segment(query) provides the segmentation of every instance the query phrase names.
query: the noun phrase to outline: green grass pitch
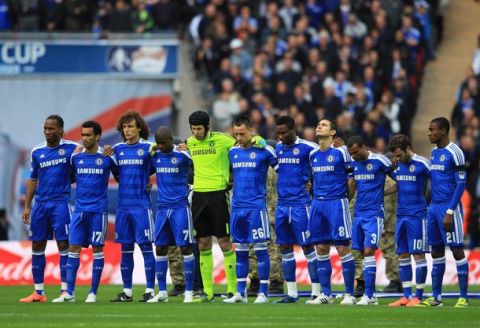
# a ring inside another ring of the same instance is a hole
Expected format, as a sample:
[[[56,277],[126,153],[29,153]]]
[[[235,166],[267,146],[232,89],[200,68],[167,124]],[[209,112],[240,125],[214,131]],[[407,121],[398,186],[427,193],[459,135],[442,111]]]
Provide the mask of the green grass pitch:
[[[216,298],[216,302],[201,304],[182,304],[183,297],[171,297],[168,303],[148,304],[135,301],[131,303],[110,303],[109,299],[122,290],[120,286],[100,286],[98,302],[93,304],[85,304],[84,300],[88,292],[88,286],[79,286],[76,291],[77,303],[53,304],[51,299],[58,296],[58,287],[47,287],[48,304],[20,304],[18,299],[31,293],[32,286],[0,286],[0,327],[86,327],[90,328],[103,327],[223,327],[356,327],[419,327],[423,328],[434,327],[449,327],[453,328],[468,327],[480,327],[480,300],[470,300],[469,308],[456,310],[453,306],[457,299],[444,299],[444,308],[391,308],[386,306],[392,299],[380,299],[381,306],[361,307],[337,305],[340,300],[336,300],[334,305],[305,305],[303,298],[299,304],[271,304],[253,305],[253,299],[249,300],[252,304],[223,304],[221,298]],[[144,289],[139,286],[134,288],[134,297],[139,299]],[[479,292],[480,286],[472,286],[472,291]],[[454,291],[456,288],[447,287],[446,290]],[[223,288],[219,286],[215,290],[219,292]]]

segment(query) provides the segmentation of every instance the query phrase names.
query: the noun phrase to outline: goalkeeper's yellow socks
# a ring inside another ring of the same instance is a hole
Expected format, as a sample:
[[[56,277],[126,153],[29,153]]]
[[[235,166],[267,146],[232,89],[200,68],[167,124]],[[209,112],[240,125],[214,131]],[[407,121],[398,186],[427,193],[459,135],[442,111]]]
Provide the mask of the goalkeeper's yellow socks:
[[[200,270],[202,278],[203,283],[204,291],[208,296],[209,298],[213,298],[213,259],[212,250],[208,250],[206,251],[200,251]]]
[[[236,272],[236,258],[235,253],[231,248],[230,250],[223,252],[224,258],[224,268],[226,276],[227,282],[227,294],[230,293],[236,294],[236,286],[237,282],[236,277],[237,279]]]

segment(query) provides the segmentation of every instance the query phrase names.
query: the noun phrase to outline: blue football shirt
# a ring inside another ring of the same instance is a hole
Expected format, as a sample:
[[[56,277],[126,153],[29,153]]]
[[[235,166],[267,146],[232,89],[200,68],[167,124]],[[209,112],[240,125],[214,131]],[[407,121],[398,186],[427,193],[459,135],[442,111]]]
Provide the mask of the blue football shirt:
[[[269,146],[262,148],[252,147],[244,149],[240,147],[236,146],[230,149],[228,154],[232,171],[233,181],[233,188],[232,207],[254,209],[266,209],[266,183],[269,165],[277,171],[278,167],[277,157],[273,148]]]
[[[176,146],[173,151],[169,153],[164,153],[160,151],[155,151],[152,159],[156,174],[158,193],[157,203],[160,208],[171,208],[184,207],[188,205],[188,196],[189,192],[188,181],[190,168],[192,167],[193,163],[189,153],[184,151],[179,151]]]
[[[354,210],[354,215],[357,217],[373,218],[378,217],[384,217],[384,186],[387,173],[391,170],[392,166],[391,161],[386,156],[369,152],[369,155],[367,159],[363,161],[352,161],[353,172],[354,176],[357,194]]]
[[[150,175],[154,173],[150,151],[153,143],[147,140],[141,139],[138,143],[132,145],[125,143],[121,143],[117,144],[113,147],[114,153],[119,169],[118,177],[119,181],[118,196],[118,208],[151,208],[151,202],[150,195],[147,189]]]
[[[89,212],[104,213],[108,211],[108,199],[107,195],[110,172],[117,173],[117,164],[114,157],[107,157],[102,154],[103,150],[99,148],[96,154],[92,154],[85,152],[73,154],[71,158],[71,164],[76,183],[76,198],[75,207],[76,211]]]
[[[397,167],[392,173],[391,176],[397,183],[397,216],[408,217],[414,217],[425,218],[426,216],[427,205],[425,195],[425,193],[427,182],[430,176],[430,162],[425,158],[416,154],[414,154],[411,160],[407,163],[398,162]]]
[[[276,155],[278,159],[278,178],[277,182],[278,206],[301,206],[306,204],[310,204],[311,200],[310,194],[306,191],[305,186],[309,180],[311,175],[311,167],[309,159],[309,155],[312,150],[318,149],[318,145],[314,143],[306,141],[298,137],[293,145],[286,145],[280,142],[276,146]]]
[[[78,144],[67,140],[62,139],[57,147],[48,147],[46,142],[41,143],[32,149],[31,154],[31,168],[30,179],[38,180],[35,194],[35,200],[41,202],[59,202],[68,203],[70,196],[72,177],[70,167],[70,158]]]
[[[348,178],[352,178],[352,160],[345,146],[337,148],[331,147],[323,151],[319,149],[313,151],[310,155],[310,161],[313,173],[313,190],[315,199],[324,200],[342,199],[348,197]]]
[[[459,201],[451,198],[459,198],[460,195],[453,197],[458,184],[466,184],[465,159],[462,150],[455,144],[450,142],[446,147],[441,149],[436,147],[432,150],[431,157],[431,180],[432,184],[431,197],[431,201],[436,204],[453,202],[449,208],[454,209],[457,204],[452,204]]]

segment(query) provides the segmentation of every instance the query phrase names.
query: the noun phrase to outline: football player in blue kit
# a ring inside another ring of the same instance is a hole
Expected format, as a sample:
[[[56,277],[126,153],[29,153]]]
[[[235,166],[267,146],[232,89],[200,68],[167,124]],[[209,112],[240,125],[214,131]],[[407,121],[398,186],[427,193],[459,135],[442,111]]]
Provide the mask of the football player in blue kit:
[[[68,255],[68,233],[71,215],[69,205],[71,182],[70,157],[78,145],[74,142],[62,139],[64,131],[64,119],[58,115],[49,115],[45,121],[43,131],[46,140],[32,149],[31,154],[31,169],[30,178],[26,183],[25,207],[22,216],[23,222],[29,225],[29,238],[32,242],[32,272],[35,290],[32,294],[19,300],[24,303],[37,302],[46,302],[47,298],[44,289],[44,273],[46,264],[45,251],[48,240],[55,236],[60,256],[61,294],[65,293],[67,288],[66,275],[66,267]],[[32,208],[32,201],[35,196],[35,201]]]
[[[442,286],[445,269],[445,246],[449,246],[456,261],[459,288],[460,296],[455,306],[461,308],[468,306],[468,279],[469,265],[464,253],[463,224],[463,209],[460,200],[466,186],[466,175],[465,158],[461,149],[449,140],[450,122],[444,117],[438,117],[431,121],[428,130],[429,141],[437,146],[431,151],[431,201],[428,211],[427,221],[428,227],[428,236],[433,262],[431,273],[432,283],[432,295],[417,306],[442,306]]]
[[[168,267],[168,245],[176,245],[180,247],[184,259],[185,291],[184,303],[189,303],[193,301],[193,288],[195,269],[195,260],[192,247],[194,243],[192,215],[188,199],[189,191],[188,181],[189,173],[193,163],[189,153],[185,151],[180,151],[174,144],[171,130],[166,127],[159,127],[155,133],[156,146],[152,155],[153,164],[156,174],[158,190],[157,202],[158,206],[155,222],[155,231],[156,261],[155,268],[159,289],[158,295],[146,302],[152,303],[157,302],[168,302],[166,279]]]
[[[231,234],[236,247],[237,293],[223,302],[228,303],[247,303],[246,285],[249,268],[249,247],[252,243],[258,260],[258,270],[260,281],[259,292],[254,304],[268,303],[268,282],[270,271],[270,261],[267,247],[267,243],[270,238],[269,223],[266,201],[266,180],[269,166],[277,171],[278,165],[274,149],[269,146],[262,148],[255,147],[252,142],[253,132],[253,124],[248,116],[239,116],[234,120],[233,131],[238,145],[231,148],[228,155],[230,160],[233,179],[232,211],[230,220]]]
[[[312,203],[311,220],[311,240],[315,244],[318,256],[317,261],[319,280],[322,287],[322,293],[316,298],[311,300],[309,304],[330,304],[334,302],[331,293],[331,278],[332,270],[330,256],[330,249],[331,245],[335,246],[342,263],[342,270],[346,292],[343,296],[342,305],[355,305],[354,290],[354,283],[355,265],[349,244],[352,237],[352,230],[349,206],[349,198],[353,193],[352,160],[345,146],[334,148],[333,141],[336,134],[336,125],[332,120],[324,118],[317,124],[316,134],[319,139],[319,148],[310,154],[310,162],[312,167],[314,199]]]
[[[287,284],[287,295],[273,303],[295,303],[299,301],[296,280],[296,263],[293,248],[294,244],[301,245],[308,264],[308,270],[312,286],[311,299],[315,299],[320,293],[320,286],[317,271],[317,254],[310,240],[310,213],[311,197],[305,186],[310,183],[311,171],[309,156],[312,151],[318,149],[318,145],[300,138],[296,135],[294,119],[288,116],[282,116],[277,119],[276,125],[279,142],[276,146],[276,153],[278,160],[278,176],[277,187],[278,201],[276,209],[275,222],[276,242],[280,248],[282,259],[282,267],[285,280]]]
[[[430,162],[425,158],[414,153],[411,148],[410,140],[406,135],[398,134],[390,138],[389,149],[393,155],[396,164],[390,176],[397,183],[385,191],[385,195],[397,192],[397,218],[395,230],[396,253],[399,257],[399,274],[403,287],[404,295],[398,300],[389,304],[389,306],[415,306],[421,302],[427,273],[427,263],[424,255],[428,251],[427,228],[427,209],[426,194],[427,184],[430,178]],[[411,262],[412,255],[416,264],[416,294],[412,297],[412,282],[413,274]]]
[[[353,159],[352,163],[355,185],[357,196],[354,208],[354,217],[352,225],[352,248],[362,252],[364,257],[363,268],[365,283],[365,293],[356,304],[361,306],[370,305],[379,305],[375,293],[376,268],[375,253],[383,230],[384,212],[384,188],[386,175],[390,173],[392,169],[392,163],[386,156],[370,152],[364,144],[362,138],[358,136],[353,136],[348,139],[347,144],[348,151]]]
[[[87,304],[96,302],[96,297],[104,265],[104,259],[103,250],[108,222],[108,183],[111,171],[115,176],[117,172],[116,159],[102,155],[103,149],[98,145],[102,132],[101,126],[95,121],[87,121],[82,124],[81,131],[83,151],[72,155],[70,162],[76,185],[75,210],[71,219],[69,235],[69,252],[67,264],[67,292],[52,301],[57,303],[75,301],[75,282],[80,262],[81,247],[92,245],[93,249],[92,282],[90,291],[86,299]]]
[[[146,289],[140,302],[145,302],[154,297],[155,273],[155,259],[152,246],[154,231],[154,220],[151,208],[151,202],[149,190],[150,182],[150,177],[154,172],[150,153],[153,143],[147,140],[150,133],[148,125],[137,111],[127,111],[117,121],[117,131],[121,133],[124,142],[117,144],[113,147],[114,154],[118,164],[118,176],[119,182],[117,212],[115,222],[115,241],[121,244],[122,253],[121,264],[121,272],[123,283],[123,291],[110,301],[115,302],[129,302],[133,301],[132,290],[132,285],[134,262],[134,246],[137,242],[143,256],[146,279]]]

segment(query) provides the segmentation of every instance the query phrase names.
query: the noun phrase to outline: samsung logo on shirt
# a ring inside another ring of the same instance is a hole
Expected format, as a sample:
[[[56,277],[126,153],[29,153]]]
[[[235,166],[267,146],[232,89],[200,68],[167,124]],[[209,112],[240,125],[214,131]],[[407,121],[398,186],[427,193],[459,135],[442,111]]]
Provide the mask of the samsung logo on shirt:
[[[156,168],[156,173],[177,173],[179,172],[179,168],[175,167],[159,167],[161,168]]]
[[[87,168],[78,168],[77,170],[77,174],[103,174],[104,170],[103,169]]]
[[[279,158],[278,161],[279,164],[300,164],[300,159],[298,158]]]
[[[125,159],[123,160],[119,160],[119,165],[143,165],[143,159]]]
[[[375,176],[374,174],[357,174],[359,175],[354,175],[355,180],[374,180]]]
[[[193,150],[192,154],[193,156],[198,155],[207,155],[216,154],[216,149],[202,149],[198,150]]]
[[[432,165],[431,166],[431,170],[437,170],[444,171],[445,169],[445,165],[441,165],[436,164]]]
[[[256,167],[256,163],[254,162],[236,162],[238,163],[233,163],[232,166],[234,168],[254,168]]]
[[[334,166],[316,166],[318,167],[313,167],[313,171],[316,172],[333,172],[334,170]]]
[[[416,181],[416,176],[402,175],[398,175],[396,178],[397,181]]]
[[[48,161],[42,162],[39,164],[41,168],[49,167],[52,166],[62,164],[66,164],[66,158],[59,158],[61,159],[56,159]]]

